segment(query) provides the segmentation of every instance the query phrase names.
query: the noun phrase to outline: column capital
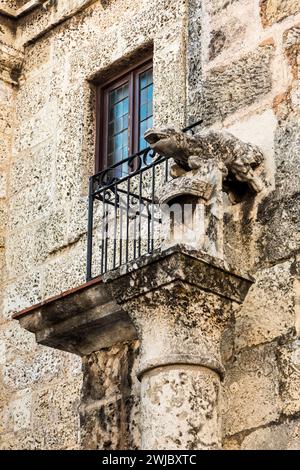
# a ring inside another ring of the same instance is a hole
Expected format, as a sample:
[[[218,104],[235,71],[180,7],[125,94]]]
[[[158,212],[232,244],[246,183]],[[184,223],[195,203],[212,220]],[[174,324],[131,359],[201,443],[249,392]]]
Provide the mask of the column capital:
[[[130,316],[138,332],[142,344],[139,373],[140,377],[154,368],[176,364],[185,364],[201,366],[213,370],[223,377],[224,371],[221,360],[220,345],[223,332],[232,314],[233,303],[242,303],[253,281],[249,276],[243,276],[230,270],[222,261],[195,250],[179,245],[144,258],[132,264],[106,275],[104,279],[111,291],[111,295]]]
[[[184,245],[175,245],[163,251],[158,250],[152,254],[144,256],[137,260],[108,273],[104,277],[104,282],[108,283],[113,290],[113,295],[120,304],[131,299],[143,296],[152,291],[176,282],[182,281],[188,286],[198,287],[203,290],[239,303],[242,303],[250,287],[254,280],[249,274],[242,274],[236,271],[229,266],[221,259],[213,257],[203,252],[192,249]]]

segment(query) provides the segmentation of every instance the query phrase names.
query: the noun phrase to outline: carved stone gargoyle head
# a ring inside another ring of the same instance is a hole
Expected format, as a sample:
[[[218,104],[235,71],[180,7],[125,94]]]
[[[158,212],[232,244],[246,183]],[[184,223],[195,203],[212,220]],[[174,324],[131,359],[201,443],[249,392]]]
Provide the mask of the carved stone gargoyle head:
[[[257,170],[264,161],[264,157],[260,149],[256,146],[242,141],[233,135],[225,131],[207,130],[193,135],[171,128],[164,129],[150,129],[144,133],[145,139],[155,151],[163,156],[172,157],[175,163],[171,167],[171,176],[174,178],[182,176],[187,172],[201,168],[206,161],[210,160],[214,160],[223,173],[223,181],[229,176],[239,182],[246,183],[252,192],[258,193],[263,189],[264,184]]]
[[[177,164],[187,171],[191,170],[188,164],[189,150],[189,145],[187,145],[187,136],[182,132],[173,128],[159,129],[153,129],[153,128],[146,131],[144,135],[145,140],[150,144],[151,148],[161,155],[167,157],[173,157]]]

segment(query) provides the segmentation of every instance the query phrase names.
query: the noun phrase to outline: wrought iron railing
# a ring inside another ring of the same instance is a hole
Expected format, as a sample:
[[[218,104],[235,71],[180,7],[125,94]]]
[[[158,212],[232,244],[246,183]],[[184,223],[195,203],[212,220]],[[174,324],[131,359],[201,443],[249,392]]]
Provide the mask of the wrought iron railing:
[[[161,221],[160,212],[160,207],[158,203],[158,192],[163,190],[163,186],[169,179],[169,158],[157,154],[149,147],[133,155],[90,177],[89,184],[87,269],[87,281],[115,269],[146,254],[150,254],[159,246]],[[202,123],[200,121],[183,129],[184,133],[191,130]]]

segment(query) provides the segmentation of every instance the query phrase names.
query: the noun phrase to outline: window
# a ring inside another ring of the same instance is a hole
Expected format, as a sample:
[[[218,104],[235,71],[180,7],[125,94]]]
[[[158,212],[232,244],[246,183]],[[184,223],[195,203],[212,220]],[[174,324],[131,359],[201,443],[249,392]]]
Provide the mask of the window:
[[[145,130],[152,127],[153,119],[153,73],[152,62],[148,61],[142,65],[130,71],[116,80],[107,84],[103,87],[99,87],[98,94],[98,110],[100,117],[98,121],[98,131],[96,163],[96,171],[99,171],[114,164],[147,147],[148,145],[143,137]]]

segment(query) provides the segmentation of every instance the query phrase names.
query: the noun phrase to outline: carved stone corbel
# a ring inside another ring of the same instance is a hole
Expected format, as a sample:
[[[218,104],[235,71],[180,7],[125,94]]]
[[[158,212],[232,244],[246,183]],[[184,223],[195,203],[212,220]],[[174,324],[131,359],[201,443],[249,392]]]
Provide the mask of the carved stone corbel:
[[[158,199],[161,211],[162,227],[162,244],[163,248],[167,248],[175,244],[182,243],[199,250],[203,250],[208,253],[215,254],[215,250],[209,248],[210,242],[206,227],[214,225],[214,221],[211,212],[207,210],[214,188],[213,184],[202,176],[201,172],[193,170],[184,174],[183,176],[173,179],[165,183],[158,195]]]

